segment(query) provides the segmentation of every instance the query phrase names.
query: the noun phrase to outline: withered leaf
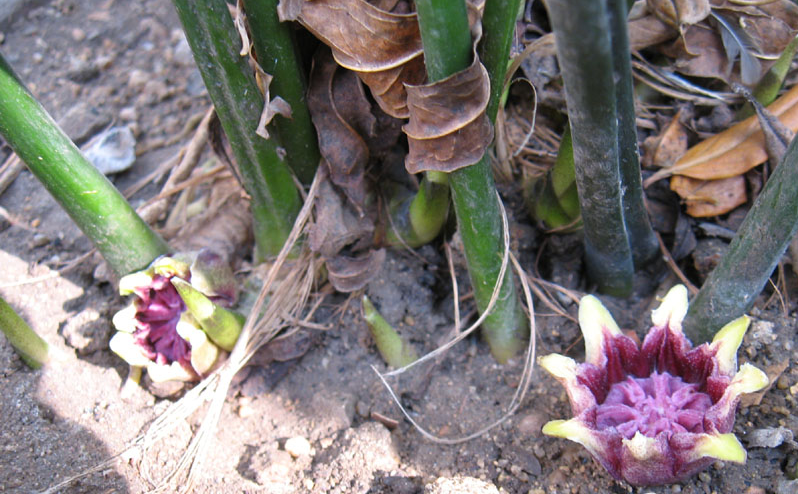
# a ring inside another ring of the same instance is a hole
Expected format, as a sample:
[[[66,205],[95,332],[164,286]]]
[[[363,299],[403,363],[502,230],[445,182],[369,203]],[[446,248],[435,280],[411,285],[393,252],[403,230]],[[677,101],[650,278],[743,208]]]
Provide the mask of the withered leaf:
[[[308,105],[318,136],[320,151],[329,168],[331,181],[343,189],[349,199],[361,209],[365,207],[366,189],[364,181],[364,170],[369,158],[369,150],[363,136],[373,134],[376,121],[370,111],[370,105],[363,92],[360,82],[352,72],[339,68],[333,60],[329,50],[323,47],[315,53],[308,93]]]
[[[669,167],[675,163],[686,151],[688,146],[688,140],[687,131],[681,123],[682,110],[680,109],[660,134],[651,141],[647,139],[644,145],[646,152],[643,163],[647,166]]]
[[[489,81],[486,69],[474,55],[474,61],[468,68],[449,77],[431,84],[407,87],[408,105],[410,112],[409,123],[402,128],[408,137],[409,151],[405,166],[410,174],[430,170],[449,172],[471,165],[480,160],[493,138],[493,130],[486,113],[489,96]]]
[[[747,198],[744,176],[737,176],[716,180],[701,180],[680,176],[673,176],[669,187],[682,198],[686,206],[686,213],[693,217],[706,217],[724,214],[745,203]]]
[[[685,24],[696,24],[702,21],[710,14],[711,8],[709,0],[647,0],[647,5],[650,11],[660,19],[675,28]]]
[[[675,29],[652,15],[648,15],[630,21],[628,25],[631,51],[636,51],[673,39],[679,32]]]
[[[256,82],[264,97],[264,105],[256,130],[256,135],[268,140],[270,136],[267,127],[271,122],[275,115],[279,114],[286,118],[292,118],[292,113],[290,104],[281,97],[271,98],[269,89],[273,76],[265,72],[258,63],[253,60],[253,64],[256,70]]]
[[[357,72],[370,87],[374,84],[374,97],[385,112],[397,118],[407,118],[404,83],[420,83],[424,78],[423,62],[418,61],[424,57],[416,14],[400,14],[387,12],[363,0],[331,0],[295,1],[281,0],[277,10],[282,19],[297,20],[323,42],[331,48],[335,59],[341,66]]]
[[[738,123],[721,133],[706,139],[690,149],[671,167],[662,169],[645,181],[646,185],[671,175],[678,175],[705,180],[727,178],[740,175],[764,162],[768,157],[764,136],[756,115]],[[769,106],[768,110],[774,115],[788,128],[794,132],[798,129],[798,86],[795,86]]]
[[[319,191],[314,205],[316,216],[315,222],[310,226],[309,237],[309,245],[312,250],[319,253],[326,258],[333,258],[346,246],[368,240],[372,236],[374,229],[374,223],[366,216],[357,216],[348,208],[344,201],[334,189],[327,178],[327,168],[320,171],[324,176],[320,178]]]
[[[326,265],[328,272],[328,277],[331,283],[338,291],[346,293],[355,291],[361,289],[379,273],[385,260],[386,254],[385,249],[370,250],[367,254],[354,258],[340,255],[327,261]]]

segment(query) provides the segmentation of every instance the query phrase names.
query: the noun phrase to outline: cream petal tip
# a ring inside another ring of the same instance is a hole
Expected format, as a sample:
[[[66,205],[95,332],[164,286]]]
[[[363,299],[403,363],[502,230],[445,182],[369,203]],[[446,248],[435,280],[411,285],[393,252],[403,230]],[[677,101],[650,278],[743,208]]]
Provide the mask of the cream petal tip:
[[[721,372],[728,374],[732,373],[736,367],[736,356],[737,352],[750,323],[750,318],[744,315],[732,321],[727,324],[717,332],[712,341],[712,345],[717,347],[716,357],[718,361]]]
[[[119,282],[119,291],[120,295],[125,296],[133,293],[136,288],[150,286],[152,282],[153,278],[151,270],[148,269],[143,271],[135,272],[122,277]]]
[[[113,326],[119,331],[127,333],[132,333],[137,329],[135,316],[137,311],[135,304],[129,304],[129,305],[115,313],[112,319]]]
[[[556,378],[563,379],[571,379],[576,376],[577,364],[573,359],[559,354],[551,354],[538,358],[538,364]]]
[[[652,322],[655,327],[676,327],[681,328],[681,322],[684,318],[686,314],[688,306],[688,293],[687,288],[683,285],[674,285],[668,292],[663,299],[659,307],[652,311]]]
[[[637,431],[631,439],[623,439],[622,442],[631,455],[638,460],[643,461],[657,455],[658,451],[656,447],[656,440],[652,438],[648,437]]]
[[[758,392],[769,384],[769,379],[764,371],[746,362],[735,375],[730,386],[733,387],[738,394]]]
[[[590,295],[586,295],[580,301],[578,315],[579,324],[585,341],[586,356],[585,361],[594,364],[601,364],[601,358],[603,355],[603,343],[608,334],[614,336],[622,334],[620,329],[610,313],[597,297]]]
[[[126,361],[129,365],[143,367],[149,365],[151,362],[141,351],[132,334],[124,332],[117,332],[111,339],[109,343],[109,348],[121,358]]]
[[[592,435],[590,430],[582,423],[576,419],[568,420],[555,420],[547,422],[542,429],[542,433],[550,436],[568,439],[584,445],[591,442]]]
[[[739,441],[732,432],[718,435],[704,434],[699,438],[693,451],[695,459],[706,457],[711,457],[720,460],[733,462],[742,464],[746,462],[747,453]]]

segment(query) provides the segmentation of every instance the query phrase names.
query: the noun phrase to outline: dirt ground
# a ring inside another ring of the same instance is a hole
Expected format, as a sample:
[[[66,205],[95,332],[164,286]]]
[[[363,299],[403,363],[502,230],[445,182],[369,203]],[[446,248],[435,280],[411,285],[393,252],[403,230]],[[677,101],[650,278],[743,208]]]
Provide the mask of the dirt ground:
[[[228,396],[215,442],[195,492],[432,493],[456,492],[561,493],[798,493],[794,478],[798,454],[790,440],[775,446],[750,448],[746,466],[721,462],[683,484],[639,489],[615,481],[577,444],[540,435],[544,422],[570,415],[564,390],[544,372],[536,370],[531,390],[515,415],[482,437],[452,447],[426,439],[405,420],[370,367],[387,369],[372,345],[357,303],[339,295],[327,297],[315,319],[331,328],[312,338],[314,346],[302,358],[253,370]],[[171,402],[139,389],[125,400],[119,394],[128,366],[108,350],[112,314],[124,304],[108,281],[96,275],[92,258],[71,266],[91,245],[27,170],[0,197],[0,205],[9,213],[0,219],[0,293],[52,347],[53,361],[40,371],[30,371],[0,337],[0,492],[41,492],[120,453]],[[123,191],[173,156],[190,135],[171,143],[191,119],[210,105],[170,2],[163,0],[125,2],[114,0],[32,2],[0,26],[4,37],[0,50],[47,109],[79,144],[111,124],[129,124],[137,136],[139,155],[132,169],[113,178]],[[517,387],[522,363],[519,358],[504,366],[496,365],[482,342],[473,337],[459,344],[440,360],[394,383],[412,417],[433,433],[450,438],[467,434],[500,417]],[[453,324],[451,287],[444,257],[435,245],[418,250],[419,255],[391,251],[382,272],[365,290],[386,317],[420,349],[429,351],[443,340]],[[742,405],[734,431],[747,445],[753,431],[783,428],[798,432],[798,350],[795,346],[795,305],[753,310],[753,322],[739,356],[768,371],[776,382],[758,401]],[[153,486],[147,480],[168,470],[203,416],[197,412],[145,458],[123,454],[103,469],[58,490],[71,493],[145,492]],[[675,282],[664,269],[640,278],[638,296],[629,301],[604,299],[622,327],[645,334],[654,298]],[[537,307],[538,353],[563,352],[581,360],[583,347],[575,323]],[[544,242],[525,218],[522,204],[509,190],[508,207],[514,214],[513,241],[525,266],[531,266]],[[568,239],[547,242],[546,273],[559,282],[574,265]],[[153,184],[131,198],[134,207],[158,191]],[[791,300],[798,300],[794,278],[789,281]],[[468,292],[461,272],[461,293]]]

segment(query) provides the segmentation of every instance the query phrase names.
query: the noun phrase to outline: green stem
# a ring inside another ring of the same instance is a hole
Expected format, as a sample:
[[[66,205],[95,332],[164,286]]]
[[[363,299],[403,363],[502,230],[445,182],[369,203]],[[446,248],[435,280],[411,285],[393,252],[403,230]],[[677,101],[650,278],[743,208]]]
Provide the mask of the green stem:
[[[173,0],[196,62],[215,107],[223,128],[230,141],[246,191],[250,194],[256,244],[256,261],[276,255],[282,247],[291,229],[300,205],[300,200],[289,169],[278,154],[278,144],[272,139],[267,140],[257,136],[255,132],[263,107],[263,98],[257,87],[253,73],[244,57],[239,56],[241,42],[229,13],[226,0]]]
[[[291,106],[292,114],[290,119],[279,115],[275,116],[273,124],[286,151],[286,161],[297,176],[303,183],[308,184],[312,181],[320,159],[317,138],[307,105],[305,93],[307,88],[306,77],[296,48],[292,29],[290,23],[280,23],[277,14],[278,0],[244,0],[243,2],[250,28],[254,50],[263,70],[274,77],[271,83],[270,90],[272,97],[280,96]]]
[[[547,4],[551,23],[553,27],[568,106],[569,121],[572,133],[576,178],[584,227],[585,254],[589,276],[603,292],[621,296],[628,295],[632,290],[633,263],[624,217],[618,156],[618,132],[613,64],[607,12],[604,3],[591,0],[550,0]]]
[[[508,64],[509,55],[515,28],[515,24],[521,4],[521,0],[487,0],[482,20],[483,34],[479,49],[480,58],[489,74],[491,92],[487,112],[488,117],[495,122],[499,106]]]
[[[168,246],[136,213],[108,179],[86,160],[79,150],[29,92],[4,59],[0,55],[0,133],[20,158],[97,248],[116,273],[122,275],[144,268],[155,258],[168,252]]]
[[[451,191],[478,310],[482,313],[487,307],[500,273],[504,248],[502,240],[502,220],[491,170],[489,157],[486,153],[479,162],[451,173],[450,178]],[[471,62],[472,47],[469,32],[465,2],[449,0],[418,0],[416,4],[423,44],[428,77],[431,82],[442,79],[467,68]],[[510,270],[505,273],[497,300],[492,311],[483,322],[483,333],[496,360],[503,363],[522,349],[527,327]],[[492,67],[503,75],[506,68],[506,53],[499,68]]]
[[[12,346],[17,352],[22,360],[30,367],[34,369],[38,369],[48,361],[48,344],[32,330],[28,324],[24,321],[2,297],[0,297],[0,328]]]
[[[798,167],[798,140],[793,139],[784,157],[767,182],[733,239],[727,252],[705,282],[701,289],[690,305],[683,325],[685,334],[696,344],[711,340],[715,332],[728,322],[739,317],[751,308],[757,296],[761,292],[798,229]]]
[[[618,128],[618,140],[619,168],[621,177],[623,213],[633,260],[635,267],[643,267],[659,253],[659,243],[651,225],[645,205],[642,186],[641,169],[639,159],[634,98],[627,17],[628,8],[626,0],[609,0],[608,9],[614,67]]]

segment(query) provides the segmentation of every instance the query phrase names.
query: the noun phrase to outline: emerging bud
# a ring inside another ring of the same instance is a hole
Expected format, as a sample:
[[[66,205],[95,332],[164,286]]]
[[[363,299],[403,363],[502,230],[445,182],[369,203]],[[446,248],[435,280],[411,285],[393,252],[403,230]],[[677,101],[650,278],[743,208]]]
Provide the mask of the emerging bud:
[[[217,255],[205,249],[195,253],[182,253],[158,258],[145,270],[127,275],[120,280],[120,294],[133,296],[131,303],[114,316],[113,323],[118,331],[111,340],[110,348],[133,367],[146,368],[151,379],[156,383],[170,380],[197,381],[215,366],[221,350],[232,350],[243,325],[243,317],[226,309],[236,303],[235,283],[230,267]]]
[[[687,307],[687,290],[679,284],[672,288],[652,315],[653,324],[641,347],[622,333],[607,310],[596,297],[588,295],[580,302],[579,321],[586,345],[586,363],[578,364],[570,358],[555,354],[542,357],[538,362],[566,388],[574,418],[549,422],[543,428],[543,433],[581,443],[616,479],[640,486],[678,482],[704,469],[717,459],[741,463],[745,462],[746,452],[731,431],[740,395],[762,389],[769,383],[762,371],[746,363],[737,371],[736,353],[750,320],[744,316],[728,324],[718,332],[712,343],[693,348],[680,329]]]

